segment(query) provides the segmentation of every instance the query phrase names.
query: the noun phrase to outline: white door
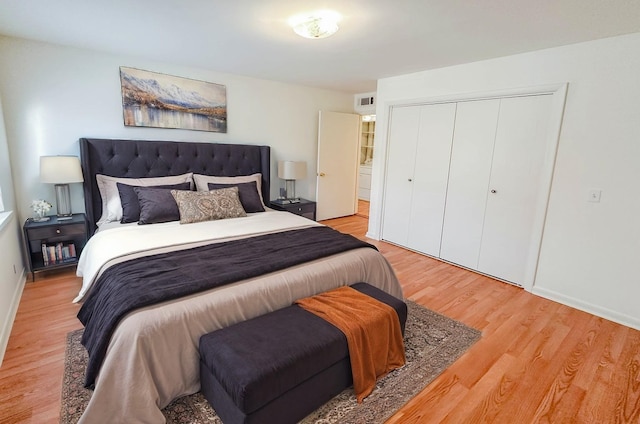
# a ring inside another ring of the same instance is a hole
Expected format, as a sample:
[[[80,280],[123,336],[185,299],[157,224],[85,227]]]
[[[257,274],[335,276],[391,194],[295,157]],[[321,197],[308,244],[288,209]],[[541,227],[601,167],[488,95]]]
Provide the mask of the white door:
[[[319,115],[317,179],[317,188],[316,192],[317,210],[316,215],[317,221],[355,214],[357,210],[357,187],[358,161],[360,134],[360,115],[325,111],[320,111]]]
[[[491,167],[496,129],[500,104],[500,99],[460,102],[457,109],[454,137],[449,175],[440,257],[446,260],[475,270],[478,265]]]
[[[448,171],[456,108],[456,103],[393,108],[391,115],[387,164],[387,174],[384,197],[383,239],[396,243],[427,254],[438,256],[439,252],[446,193]]]
[[[510,281],[523,284],[530,259],[530,252],[539,248],[533,244],[533,232],[536,207],[541,202],[546,202],[547,190],[541,190],[546,149],[547,132],[549,126],[552,95],[533,96],[502,99],[495,143],[484,223],[481,249],[477,270]]]
[[[435,256],[529,288],[533,282],[543,225],[543,215],[546,207],[557,140],[553,134],[557,131],[562,111],[558,96],[564,96],[564,89],[560,88],[552,93],[524,95],[487,100],[461,100],[457,102],[419,106],[407,105],[394,106],[390,115],[387,166],[385,179],[382,224],[382,239]],[[445,141],[449,119],[453,119],[453,140],[449,158]],[[440,248],[428,244],[440,240]],[[452,108],[453,118],[446,112],[446,108]]]
[[[418,141],[415,154],[415,168],[414,172],[412,202],[409,220],[408,246],[413,249],[434,256],[439,256],[440,248],[450,159],[456,109],[456,103],[429,105],[421,107]]]
[[[416,147],[419,133],[420,107],[414,106],[410,107],[393,107],[390,115],[389,130],[389,147],[387,159],[387,169],[384,196],[384,207],[382,239],[404,246],[408,246],[409,221],[413,187],[414,167],[416,152]]]

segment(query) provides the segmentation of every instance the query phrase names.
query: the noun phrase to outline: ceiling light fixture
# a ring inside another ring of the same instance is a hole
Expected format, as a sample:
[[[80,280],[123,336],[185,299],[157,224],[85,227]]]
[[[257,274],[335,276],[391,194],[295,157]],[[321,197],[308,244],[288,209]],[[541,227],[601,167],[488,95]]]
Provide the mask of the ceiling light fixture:
[[[317,39],[329,37],[339,29],[338,22],[341,17],[337,12],[328,10],[320,10],[318,11],[305,13],[294,16],[289,19],[289,23],[292,27],[295,33],[306,38]]]

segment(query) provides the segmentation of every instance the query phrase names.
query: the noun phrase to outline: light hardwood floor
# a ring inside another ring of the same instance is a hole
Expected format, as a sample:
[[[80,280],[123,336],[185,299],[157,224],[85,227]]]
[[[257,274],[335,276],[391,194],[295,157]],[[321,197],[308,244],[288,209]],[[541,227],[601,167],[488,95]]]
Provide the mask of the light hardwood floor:
[[[370,218],[369,217],[370,202],[365,200],[359,199],[358,202],[358,206],[356,214],[358,216],[366,218]]]
[[[405,296],[429,308],[483,331],[482,338],[463,356],[392,417],[387,423],[640,423],[640,332],[528,293],[521,289],[385,243],[368,240],[377,246],[392,264],[401,282]],[[71,271],[27,282],[0,373],[0,423],[56,423],[58,419],[66,333],[81,327],[75,316],[79,307],[70,302],[80,288],[80,281]],[[335,228],[364,239],[367,218],[353,216],[324,222]]]

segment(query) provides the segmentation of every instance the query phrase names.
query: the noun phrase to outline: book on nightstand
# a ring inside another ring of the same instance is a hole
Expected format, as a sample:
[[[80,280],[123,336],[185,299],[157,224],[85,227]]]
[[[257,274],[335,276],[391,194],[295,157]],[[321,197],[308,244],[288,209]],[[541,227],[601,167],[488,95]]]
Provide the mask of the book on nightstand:
[[[60,242],[56,243],[42,243],[41,248],[42,248],[43,262],[44,266],[59,264],[74,261],[76,260],[76,251],[74,243],[67,243]]]

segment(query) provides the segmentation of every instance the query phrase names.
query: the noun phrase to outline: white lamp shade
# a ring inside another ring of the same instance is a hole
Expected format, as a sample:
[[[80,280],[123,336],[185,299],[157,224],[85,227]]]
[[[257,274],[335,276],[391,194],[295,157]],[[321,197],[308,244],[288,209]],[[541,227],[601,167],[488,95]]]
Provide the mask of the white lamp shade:
[[[75,156],[42,156],[40,159],[40,180],[42,183],[63,184],[83,182],[83,176],[80,164],[79,158]]]
[[[307,173],[307,166],[306,162],[302,161],[278,161],[278,177],[282,179],[289,180],[296,180],[305,178]]]

